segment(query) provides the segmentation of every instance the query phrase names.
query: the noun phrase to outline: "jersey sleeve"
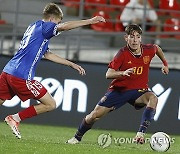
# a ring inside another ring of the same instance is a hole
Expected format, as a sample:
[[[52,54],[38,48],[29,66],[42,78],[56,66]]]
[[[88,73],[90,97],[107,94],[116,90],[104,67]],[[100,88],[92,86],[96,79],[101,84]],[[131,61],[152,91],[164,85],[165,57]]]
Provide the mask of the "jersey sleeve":
[[[154,49],[154,53],[155,55],[158,50],[157,45],[153,44]]]
[[[158,50],[157,46],[155,45],[157,44],[146,44],[146,48],[148,49],[148,54],[153,58]]]
[[[115,70],[118,70],[121,66],[124,60],[124,53],[123,55],[122,51],[119,51],[110,63],[109,62],[108,68],[111,68]]]
[[[52,22],[44,22],[42,26],[42,32],[45,38],[48,39],[52,38],[53,36],[57,36],[59,34],[57,30],[57,27],[58,25]]]
[[[152,56],[153,58],[158,50],[157,46],[154,44],[153,45]]]

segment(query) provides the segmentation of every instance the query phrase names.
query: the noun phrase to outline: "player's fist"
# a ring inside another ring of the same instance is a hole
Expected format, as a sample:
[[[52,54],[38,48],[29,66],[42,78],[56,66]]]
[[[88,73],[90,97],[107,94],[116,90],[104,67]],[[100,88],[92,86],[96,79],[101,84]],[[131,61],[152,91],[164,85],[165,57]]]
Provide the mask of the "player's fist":
[[[169,73],[169,69],[168,66],[163,66],[161,70],[162,70],[162,73],[167,75]]]

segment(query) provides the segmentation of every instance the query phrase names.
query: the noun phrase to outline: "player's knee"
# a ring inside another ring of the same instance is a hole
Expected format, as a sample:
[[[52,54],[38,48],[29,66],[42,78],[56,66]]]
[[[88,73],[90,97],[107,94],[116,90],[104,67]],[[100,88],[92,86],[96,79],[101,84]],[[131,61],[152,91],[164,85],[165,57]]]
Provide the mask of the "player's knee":
[[[157,96],[153,95],[152,94],[149,98],[150,102],[149,100],[149,106],[155,108],[157,106],[158,100]]]
[[[157,96],[153,95],[150,96],[150,101],[156,104],[158,103],[158,100]]]

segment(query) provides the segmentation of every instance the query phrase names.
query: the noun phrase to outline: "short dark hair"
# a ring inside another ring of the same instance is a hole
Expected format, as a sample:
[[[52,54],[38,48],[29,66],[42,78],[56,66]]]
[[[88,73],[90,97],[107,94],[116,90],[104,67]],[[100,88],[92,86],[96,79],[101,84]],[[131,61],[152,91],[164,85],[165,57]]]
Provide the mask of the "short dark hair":
[[[50,3],[46,5],[43,11],[43,18],[47,19],[48,18],[52,15],[53,15],[61,19],[63,18],[63,12],[62,11],[57,4],[51,3]]]
[[[142,29],[139,25],[135,24],[132,24],[128,25],[125,29],[126,34],[130,35],[135,31],[139,33],[140,34],[142,34]]]

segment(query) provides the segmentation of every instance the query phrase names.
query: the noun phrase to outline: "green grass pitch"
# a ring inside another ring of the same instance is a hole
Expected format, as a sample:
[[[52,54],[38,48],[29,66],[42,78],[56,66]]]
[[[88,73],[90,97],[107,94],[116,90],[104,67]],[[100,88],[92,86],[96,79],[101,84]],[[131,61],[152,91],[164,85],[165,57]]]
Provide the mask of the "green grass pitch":
[[[138,145],[131,143],[123,143],[119,144],[115,143],[112,138],[112,144],[105,148],[101,147],[97,142],[97,139],[100,134],[111,134],[113,138],[117,138],[126,137],[130,138],[134,137],[135,133],[129,132],[116,131],[108,130],[96,130],[92,129],[84,136],[83,140],[80,144],[72,145],[66,144],[65,141],[73,136],[73,135],[77,128],[71,128],[56,126],[50,126],[26,124],[21,124],[20,129],[22,137],[21,139],[17,139],[12,133],[9,127],[4,123],[0,123],[0,153],[3,154],[77,154],[75,153],[82,154],[139,154],[155,154],[159,152],[152,151],[148,143],[142,145]],[[169,135],[175,138],[175,143],[171,144],[170,149],[164,153],[169,154],[180,154],[180,136]],[[146,137],[150,137],[152,135],[147,133]]]

